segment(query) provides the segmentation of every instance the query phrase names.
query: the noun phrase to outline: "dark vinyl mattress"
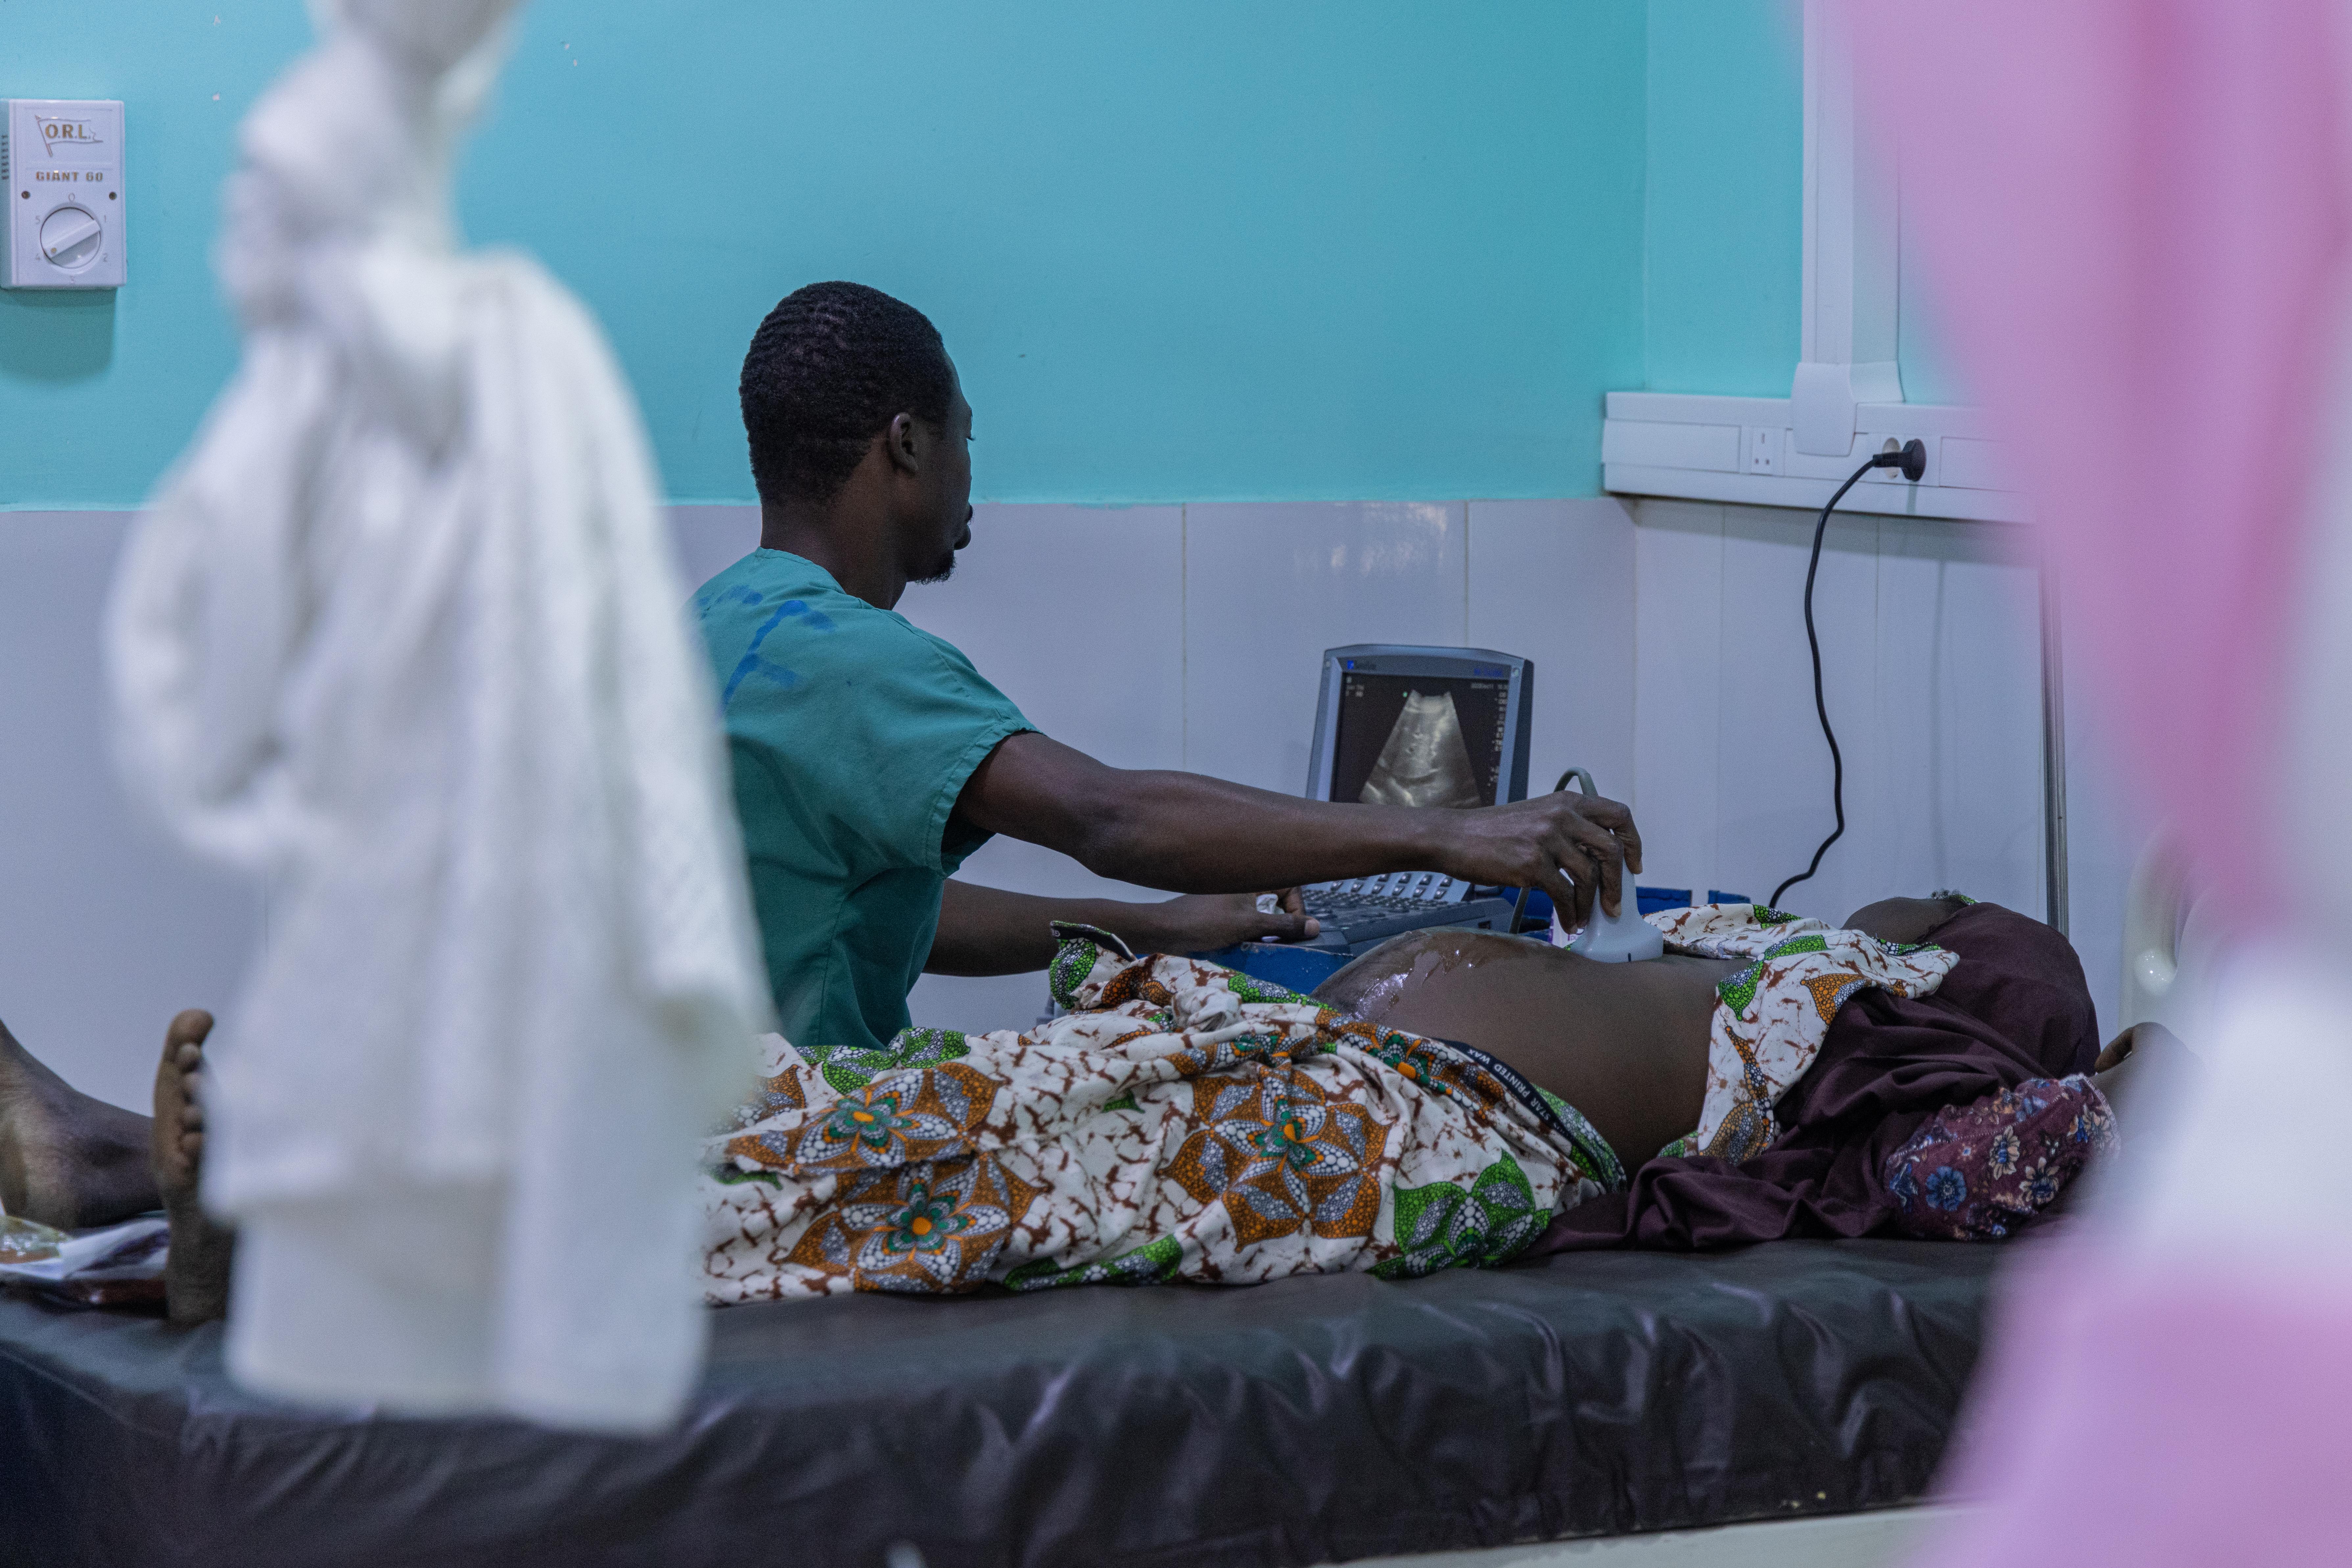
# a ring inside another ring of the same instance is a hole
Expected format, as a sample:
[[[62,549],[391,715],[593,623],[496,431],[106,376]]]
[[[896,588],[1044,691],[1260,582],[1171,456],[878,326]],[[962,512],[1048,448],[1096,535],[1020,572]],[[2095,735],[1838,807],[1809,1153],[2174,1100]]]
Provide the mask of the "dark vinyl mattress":
[[[733,1308],[715,1314],[712,1358],[690,1415],[670,1435],[641,1440],[560,1436],[504,1420],[423,1421],[299,1412],[243,1394],[225,1377],[218,1326],[183,1333],[152,1319],[0,1300],[0,1563],[421,1565],[793,1564],[878,1568],[890,1542],[914,1542],[931,1568],[989,1564],[1279,1565],[1884,1507],[1918,1499],[1928,1486],[1975,1360],[1997,1248],[1945,1242],[1790,1242],[1709,1256],[1589,1252],[1393,1284],[1359,1274],[1295,1279],[1253,1289],[1108,1288],[951,1300],[861,1298]]]

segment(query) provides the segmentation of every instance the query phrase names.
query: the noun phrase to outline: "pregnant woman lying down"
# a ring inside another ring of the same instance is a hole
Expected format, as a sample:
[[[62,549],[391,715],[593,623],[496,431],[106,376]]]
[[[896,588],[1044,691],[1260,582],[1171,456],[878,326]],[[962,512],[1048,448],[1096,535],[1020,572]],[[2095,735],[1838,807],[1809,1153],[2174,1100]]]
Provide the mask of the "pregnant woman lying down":
[[[867,1289],[931,1291],[1177,1279],[1233,1283],[1349,1268],[1399,1278],[1572,1246],[1706,1247],[1800,1235],[2000,1237],[2052,1206],[2072,1177],[2114,1143],[2113,1072],[2095,1080],[2095,1026],[2078,961],[2056,931],[2009,910],[1950,897],[1874,904],[1837,929],[1743,904],[1656,916],[1671,951],[1648,963],[1606,964],[1510,938],[1440,931],[1400,939],[1341,971],[1308,997],[1191,959],[1130,955],[1102,935],[1066,927],[1051,984],[1068,1015],[1021,1035],[908,1030],[880,1051],[793,1050],[772,1037],[770,1078],[734,1131],[710,1141],[709,1294],[716,1302]],[[2117,1068],[2132,1049],[2128,1037],[2096,1065]]]
[[[770,1036],[766,1079],[730,1128],[706,1144],[707,1294],[716,1302],[868,1289],[926,1291],[1179,1279],[1244,1283],[1302,1272],[1367,1269],[1395,1279],[1570,1246],[1705,1247],[1794,1235],[2000,1237],[2044,1210],[2114,1135],[2110,1098],[2139,1064],[2127,1034],[2093,1065],[2093,1013],[2073,951],[2049,928],[1989,904],[1895,900],[1858,911],[1839,931],[1738,904],[1658,917],[1675,950],[1650,963],[1609,965],[1514,939],[1442,931],[1399,939],[1339,973],[1310,998],[1190,959],[1127,956],[1110,939],[1067,929],[1051,979],[1069,1015],[1026,1035],[908,1030],[880,1050],[797,1050]],[[0,1201],[11,1215],[66,1227],[104,1225],[162,1206],[173,1224],[167,1283],[175,1321],[217,1316],[226,1297],[229,1240],[196,1209],[203,1043],[212,1020],[191,1011],[167,1031],[152,1121],[76,1092],[0,1027]]]

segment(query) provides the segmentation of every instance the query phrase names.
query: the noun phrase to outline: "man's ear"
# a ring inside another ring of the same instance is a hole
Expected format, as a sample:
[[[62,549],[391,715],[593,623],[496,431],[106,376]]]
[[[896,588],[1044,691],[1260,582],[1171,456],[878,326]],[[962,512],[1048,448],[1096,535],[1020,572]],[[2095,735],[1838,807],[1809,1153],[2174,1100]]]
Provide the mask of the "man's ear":
[[[918,422],[911,415],[901,413],[894,416],[884,437],[885,448],[894,470],[910,474],[920,472],[927,455],[927,442]]]

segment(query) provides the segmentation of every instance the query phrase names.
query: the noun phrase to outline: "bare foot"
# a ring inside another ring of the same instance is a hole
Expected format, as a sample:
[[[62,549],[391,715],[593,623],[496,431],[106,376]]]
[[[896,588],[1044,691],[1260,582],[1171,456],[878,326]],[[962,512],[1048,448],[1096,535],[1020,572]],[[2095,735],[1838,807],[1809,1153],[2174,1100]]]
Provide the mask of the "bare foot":
[[[11,1215],[68,1229],[118,1223],[159,1206],[159,1196],[147,1161],[148,1119],[77,1091],[36,1058],[0,1024],[0,1205]]]
[[[177,1324],[196,1324],[225,1315],[234,1233],[211,1222],[197,1201],[204,1142],[204,1116],[200,1097],[204,1043],[215,1023],[210,1014],[191,1008],[177,1015],[170,1026],[156,1077],[152,1136],[152,1175],[170,1223],[170,1246],[165,1274],[169,1320]]]
[[[2168,1095],[2194,1081],[2202,1065],[2177,1035],[2159,1023],[2143,1022],[2123,1031],[2103,1049],[2093,1067],[2094,1079],[2119,1121],[2128,1128],[2141,1105],[2151,1094]]]

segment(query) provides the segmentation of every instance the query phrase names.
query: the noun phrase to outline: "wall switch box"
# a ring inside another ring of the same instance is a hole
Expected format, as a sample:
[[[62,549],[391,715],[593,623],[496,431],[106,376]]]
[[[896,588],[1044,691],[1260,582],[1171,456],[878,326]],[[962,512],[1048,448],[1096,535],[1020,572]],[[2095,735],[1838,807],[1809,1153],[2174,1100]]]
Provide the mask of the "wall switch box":
[[[5,253],[0,253],[0,286],[17,289],[113,289],[125,283],[126,194],[123,184],[123,106],[120,100],[7,100],[5,132],[0,134],[0,175],[4,175],[7,219]]]

